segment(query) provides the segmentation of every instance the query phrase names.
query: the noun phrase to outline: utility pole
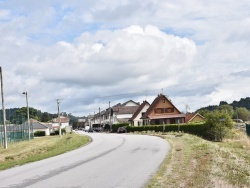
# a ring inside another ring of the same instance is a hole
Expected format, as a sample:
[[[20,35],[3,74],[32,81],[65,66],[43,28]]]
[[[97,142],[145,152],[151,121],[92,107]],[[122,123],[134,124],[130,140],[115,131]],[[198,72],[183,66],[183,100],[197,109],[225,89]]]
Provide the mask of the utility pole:
[[[109,103],[109,120],[110,132],[112,130],[111,119],[111,113],[110,100]]]
[[[100,107],[99,108],[99,127],[101,127],[101,120]]]
[[[28,98],[28,94],[27,91],[22,93],[26,95],[26,99],[27,113],[27,118],[28,132],[28,139],[30,142],[30,125],[29,112]]]
[[[61,126],[60,113],[60,99],[57,99],[58,112],[58,116],[59,130],[59,135],[61,138]]]
[[[4,102],[4,93],[3,89],[4,91],[3,86],[2,72],[2,68],[0,66],[0,74],[1,84],[1,88],[2,104],[2,108],[3,118],[4,134],[4,148],[7,149],[7,136],[6,121],[6,116]]]

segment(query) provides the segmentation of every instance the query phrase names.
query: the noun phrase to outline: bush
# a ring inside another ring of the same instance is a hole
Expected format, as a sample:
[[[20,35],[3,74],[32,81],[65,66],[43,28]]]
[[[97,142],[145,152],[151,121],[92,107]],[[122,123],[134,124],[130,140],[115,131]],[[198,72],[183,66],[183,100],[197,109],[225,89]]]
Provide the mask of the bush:
[[[120,123],[118,124],[113,124],[112,127],[112,133],[116,133],[119,127],[126,127],[130,124],[126,123]]]
[[[233,122],[231,118],[226,112],[220,111],[215,111],[208,113],[206,116],[206,120],[205,125],[206,123],[206,128],[207,138],[214,141],[222,141],[222,140],[229,132],[233,127]]]
[[[46,132],[44,131],[36,131],[34,134],[35,137],[45,136],[46,134]]]
[[[59,129],[57,130],[55,130],[54,133],[50,133],[51,136],[55,135],[59,135]],[[64,127],[62,130],[61,128],[61,132],[62,136],[64,134],[66,134],[66,129]]]

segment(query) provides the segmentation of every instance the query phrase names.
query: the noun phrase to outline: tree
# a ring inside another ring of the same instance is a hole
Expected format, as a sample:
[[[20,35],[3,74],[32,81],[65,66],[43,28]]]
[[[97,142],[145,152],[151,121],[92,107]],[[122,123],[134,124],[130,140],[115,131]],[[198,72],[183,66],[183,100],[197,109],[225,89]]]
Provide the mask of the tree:
[[[50,116],[48,112],[43,112],[45,113],[42,113],[41,121],[44,122],[49,122],[47,121],[51,120]]]
[[[217,110],[226,112],[231,118],[233,117],[234,113],[233,107],[231,105],[225,104],[224,105],[220,105],[217,109]]]
[[[247,121],[249,119],[250,113],[245,107],[239,107],[241,108],[236,108],[235,115],[234,117],[240,119],[244,120],[242,121]]]
[[[216,111],[211,112],[206,115],[206,121],[205,123],[207,127],[207,132],[209,136],[210,139],[216,141],[222,141],[222,140],[228,133],[233,127],[233,122],[229,114],[224,111],[214,110]]]

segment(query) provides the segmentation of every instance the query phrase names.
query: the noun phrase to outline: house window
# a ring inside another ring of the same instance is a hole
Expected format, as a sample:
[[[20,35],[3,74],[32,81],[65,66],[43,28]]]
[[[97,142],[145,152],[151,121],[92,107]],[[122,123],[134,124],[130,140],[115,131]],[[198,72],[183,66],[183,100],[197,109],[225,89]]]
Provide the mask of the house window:
[[[156,108],[155,111],[155,113],[159,114],[162,113],[162,108]]]
[[[174,108],[165,108],[165,112],[167,113],[171,113],[174,112]]]
[[[165,103],[165,99],[162,99],[162,102]]]

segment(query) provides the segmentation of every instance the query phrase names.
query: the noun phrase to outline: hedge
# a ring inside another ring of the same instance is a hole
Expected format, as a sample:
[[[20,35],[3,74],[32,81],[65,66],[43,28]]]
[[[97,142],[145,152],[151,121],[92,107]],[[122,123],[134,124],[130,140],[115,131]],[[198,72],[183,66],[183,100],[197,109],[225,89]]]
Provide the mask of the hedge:
[[[201,123],[199,124],[179,124],[181,125],[176,124],[166,125],[163,127],[163,125],[156,125],[138,126],[127,126],[127,132],[138,132],[147,131],[164,132],[178,132],[178,127],[179,129],[179,131],[199,136],[204,138],[208,138],[209,135],[207,133],[207,127],[205,124]]]
[[[45,136],[46,135],[45,131],[37,131],[35,132],[34,133],[35,138],[36,137]]]
[[[112,127],[112,133],[116,133],[119,127],[128,127],[129,124],[127,123],[120,123],[118,124],[113,124]]]

